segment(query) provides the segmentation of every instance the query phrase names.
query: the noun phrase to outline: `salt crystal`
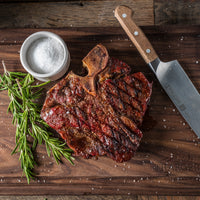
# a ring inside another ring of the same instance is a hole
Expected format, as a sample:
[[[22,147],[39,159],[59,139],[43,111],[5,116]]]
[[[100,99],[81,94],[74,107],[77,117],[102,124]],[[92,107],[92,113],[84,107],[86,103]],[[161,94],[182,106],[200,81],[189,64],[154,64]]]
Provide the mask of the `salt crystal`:
[[[60,43],[56,40],[52,38],[49,38],[45,37],[47,38],[42,38],[35,41],[28,50],[27,53],[27,58],[29,65],[33,67],[34,71],[40,73],[47,73],[55,71],[57,69],[56,66],[60,66],[62,64],[64,57],[64,49]]]

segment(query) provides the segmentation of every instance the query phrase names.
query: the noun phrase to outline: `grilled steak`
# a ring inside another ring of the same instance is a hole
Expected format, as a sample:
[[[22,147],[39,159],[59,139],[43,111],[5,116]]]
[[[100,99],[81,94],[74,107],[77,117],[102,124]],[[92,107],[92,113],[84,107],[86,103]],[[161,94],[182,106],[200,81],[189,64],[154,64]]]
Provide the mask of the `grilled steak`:
[[[123,62],[117,59],[109,57],[106,48],[102,45],[96,45],[83,60],[83,65],[88,68],[88,75],[84,77],[79,76],[71,72],[63,79],[48,91],[46,99],[41,112],[41,116],[51,127],[57,131],[66,142],[70,148],[74,150],[74,155],[86,158],[105,155],[118,162],[130,160],[140,143],[142,136],[142,131],[137,127],[140,127],[151,95],[152,86],[141,72],[131,74],[131,70],[129,66]]]

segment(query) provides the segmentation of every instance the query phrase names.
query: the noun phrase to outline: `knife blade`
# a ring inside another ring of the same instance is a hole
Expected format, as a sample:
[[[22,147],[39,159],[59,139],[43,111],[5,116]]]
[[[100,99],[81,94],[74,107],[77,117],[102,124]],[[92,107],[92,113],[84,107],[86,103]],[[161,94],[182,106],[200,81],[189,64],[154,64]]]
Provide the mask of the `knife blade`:
[[[200,139],[200,97],[199,93],[177,60],[172,61],[168,62],[162,62],[156,53],[151,44],[142,31],[135,23],[132,18],[132,11],[129,7],[123,6],[118,6],[115,10],[115,16],[131,40],[138,50],[145,61],[150,67],[156,76],[165,91],[186,121]]]

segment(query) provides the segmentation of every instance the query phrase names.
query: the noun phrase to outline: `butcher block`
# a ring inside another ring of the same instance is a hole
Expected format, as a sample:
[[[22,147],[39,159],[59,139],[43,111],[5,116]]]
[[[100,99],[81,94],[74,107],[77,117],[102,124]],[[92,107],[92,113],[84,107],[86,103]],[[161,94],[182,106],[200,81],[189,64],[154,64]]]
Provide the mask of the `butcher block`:
[[[48,157],[46,152],[45,145],[38,145],[35,155],[38,165],[35,167],[36,179],[27,184],[26,178],[22,174],[18,154],[10,155],[15,146],[15,128],[12,124],[12,115],[7,113],[7,109],[9,101],[6,91],[0,92],[0,195],[59,195],[70,194],[74,195],[89,194],[118,194],[131,195],[136,194],[159,195],[200,195],[200,141],[184,120],[166,94],[163,90],[150,69],[144,62],[136,49],[123,30],[119,27],[114,28],[77,28],[55,29],[45,29],[55,33],[62,37],[68,46],[71,58],[70,70],[78,74],[83,70],[81,61],[95,45],[101,43],[106,47],[111,57],[117,58],[125,62],[131,66],[133,72],[143,72],[149,81],[153,82],[152,97],[141,128],[143,132],[143,138],[139,148],[135,155],[130,161],[122,163],[118,163],[106,157],[100,157],[97,159],[85,159],[77,157],[72,165],[64,159],[58,166],[52,157]],[[147,36],[161,59],[165,61],[177,59],[186,72],[198,91],[200,91],[200,26],[191,27],[161,26],[150,26],[141,28]],[[0,32],[0,60],[4,60],[7,69],[11,71],[24,71],[20,63],[19,54],[20,48],[24,40],[31,34],[44,29],[1,29]],[[53,82],[44,87],[44,97],[47,90],[57,82]],[[4,73],[1,65],[0,74]]]

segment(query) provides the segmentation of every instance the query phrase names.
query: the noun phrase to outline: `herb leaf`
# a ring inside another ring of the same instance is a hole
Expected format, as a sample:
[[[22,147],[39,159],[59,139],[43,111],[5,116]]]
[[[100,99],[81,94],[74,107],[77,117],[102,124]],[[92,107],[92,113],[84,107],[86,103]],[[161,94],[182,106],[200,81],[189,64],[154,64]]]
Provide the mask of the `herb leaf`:
[[[4,74],[0,76],[0,91],[7,90],[10,101],[8,108],[8,112],[12,112],[13,118],[12,122],[16,127],[16,136],[15,134],[16,145],[11,154],[19,153],[19,161],[20,159],[22,169],[27,179],[28,184],[30,181],[30,179],[34,179],[35,175],[33,171],[36,162],[34,158],[33,152],[38,144],[42,144],[44,142],[46,146],[47,155],[49,156],[53,155],[58,164],[62,157],[66,158],[72,165],[74,159],[72,156],[73,151],[66,148],[66,144],[58,138],[52,136],[53,134],[49,131],[49,127],[40,117],[40,113],[41,107],[36,101],[40,98],[41,94],[42,87],[49,82],[38,85],[34,85],[34,79],[32,75],[26,73],[18,72],[9,72],[6,68],[4,62],[2,61],[3,66],[4,70]],[[28,141],[28,137],[33,137],[33,142]]]

